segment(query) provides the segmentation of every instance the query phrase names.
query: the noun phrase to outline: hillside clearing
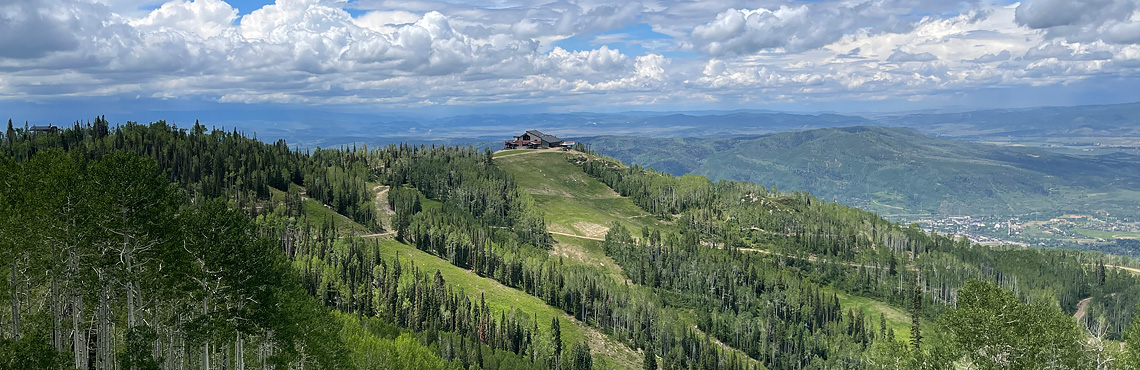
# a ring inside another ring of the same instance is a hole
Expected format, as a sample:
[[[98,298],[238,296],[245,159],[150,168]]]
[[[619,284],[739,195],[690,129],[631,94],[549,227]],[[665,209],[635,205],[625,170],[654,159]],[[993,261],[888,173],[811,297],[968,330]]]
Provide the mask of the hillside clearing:
[[[513,175],[518,185],[531,194],[540,208],[545,210],[549,232],[559,235],[587,237],[598,241],[604,237],[611,223],[616,221],[631,230],[639,230],[644,227],[659,229],[673,228],[671,223],[661,221],[648,214],[627,198],[621,196],[604,184],[587,175],[579,167],[568,161],[569,152],[553,151],[541,151],[527,155],[496,158],[496,164]]]

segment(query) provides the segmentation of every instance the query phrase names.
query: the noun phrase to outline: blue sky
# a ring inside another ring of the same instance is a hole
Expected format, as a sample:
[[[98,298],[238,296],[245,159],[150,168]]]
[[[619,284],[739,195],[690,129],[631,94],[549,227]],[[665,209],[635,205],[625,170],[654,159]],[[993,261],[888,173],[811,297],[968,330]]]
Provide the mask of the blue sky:
[[[659,1],[363,0],[193,0],[11,0],[0,15],[0,111],[17,120],[75,120],[108,113],[145,120],[165,114],[185,116],[200,112],[345,112],[365,114],[431,115],[510,111],[545,112],[703,109],[760,109],[851,112],[896,111],[952,107],[958,109],[1139,102],[1140,0],[1069,1],[1065,0],[989,1],[902,0],[796,1],[773,0]]]

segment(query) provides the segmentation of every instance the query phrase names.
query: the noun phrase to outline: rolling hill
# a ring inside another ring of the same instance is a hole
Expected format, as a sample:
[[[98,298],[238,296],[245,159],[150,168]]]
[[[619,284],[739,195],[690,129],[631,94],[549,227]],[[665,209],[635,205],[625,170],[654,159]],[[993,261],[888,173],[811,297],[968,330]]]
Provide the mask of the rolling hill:
[[[651,145],[623,145],[650,139],[619,137],[601,137],[588,140],[595,150],[628,162],[674,174],[693,173],[716,179],[749,181],[785,190],[804,190],[828,200],[835,200],[886,214],[968,214],[1020,215],[1036,212],[1052,213],[1105,211],[1111,213],[1134,213],[1140,186],[1140,157],[1120,153],[1098,156],[1079,156],[1060,154],[1032,148],[1001,146],[930,137],[909,128],[861,127],[827,128],[754,137],[668,139],[655,139]]]

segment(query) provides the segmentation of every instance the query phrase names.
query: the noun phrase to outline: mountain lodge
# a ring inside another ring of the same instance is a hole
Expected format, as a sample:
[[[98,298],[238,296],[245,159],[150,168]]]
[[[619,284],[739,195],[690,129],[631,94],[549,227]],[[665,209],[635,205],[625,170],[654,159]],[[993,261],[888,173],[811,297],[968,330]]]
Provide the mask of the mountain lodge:
[[[556,136],[545,134],[537,130],[527,130],[524,134],[513,137],[513,139],[505,142],[504,149],[513,149],[524,148],[528,149],[551,148],[562,147],[567,148],[574,145],[574,142],[566,142]]]

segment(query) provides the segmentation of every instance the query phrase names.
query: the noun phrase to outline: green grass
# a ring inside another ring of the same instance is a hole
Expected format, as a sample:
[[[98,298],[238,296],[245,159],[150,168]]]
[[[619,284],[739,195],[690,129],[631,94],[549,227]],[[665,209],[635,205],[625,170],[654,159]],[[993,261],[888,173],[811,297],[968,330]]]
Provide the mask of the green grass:
[[[636,235],[643,226],[659,229],[670,229],[674,225],[659,220],[644,211],[627,198],[622,197],[607,186],[586,174],[577,166],[567,160],[568,152],[549,152],[498,159],[495,164],[514,175],[519,186],[531,194],[540,208],[545,210],[549,231],[600,238],[604,236],[611,222],[617,221]]]
[[[321,203],[312,199],[304,199],[302,205],[302,210],[306,217],[312,222],[323,222],[326,218],[332,220],[338,230],[349,233],[353,235],[363,235],[371,233],[371,230],[328,208]]]
[[[412,263],[424,272],[433,273],[438,269],[447,283],[454,287],[462,288],[465,293],[474,300],[478,300],[482,294],[490,306],[495,310],[506,310],[517,308],[537,319],[541,330],[547,333],[552,317],[559,317],[562,324],[561,328],[565,349],[585,338],[589,341],[596,364],[606,368],[630,368],[640,365],[640,357],[627,347],[581,322],[574,321],[572,317],[561,310],[548,305],[540,299],[518,290],[506,286],[492,279],[481,277],[472,272],[455,266],[444,260],[408,245],[389,239],[381,241],[381,253],[388,259],[395,258],[398,252],[400,262],[406,266]]]
[[[327,219],[331,219],[338,229],[346,233],[353,235],[364,235],[373,232],[365,227],[325,206],[318,201],[311,199],[304,199],[302,202],[302,212],[309,221],[318,224]],[[288,195],[284,192],[276,189],[271,189],[271,201],[277,204],[284,204]]]
[[[498,157],[512,154],[516,154],[521,153],[533,151],[535,149],[516,149],[514,150],[508,150],[497,152],[493,154],[493,157]]]
[[[1079,228],[1074,228],[1074,231],[1091,238],[1112,239],[1140,239],[1140,233],[1113,231],[1104,231]]]
[[[553,256],[561,257],[565,263],[586,266],[597,270],[612,277],[615,282],[624,283],[628,281],[621,268],[613,259],[606,255],[599,241],[560,235],[553,235],[556,243],[549,253]]]
[[[844,310],[849,309],[853,309],[857,312],[861,312],[872,319],[871,323],[877,332],[880,324],[879,319],[880,313],[885,317],[888,328],[894,331],[896,340],[909,342],[911,338],[910,327],[911,329],[911,317],[909,312],[890,305],[884,302],[868,298],[851,295],[840,291],[829,289],[830,292],[835,292]],[[934,329],[927,321],[920,324],[924,333]]]

